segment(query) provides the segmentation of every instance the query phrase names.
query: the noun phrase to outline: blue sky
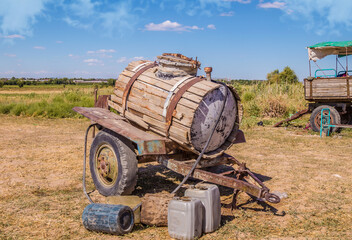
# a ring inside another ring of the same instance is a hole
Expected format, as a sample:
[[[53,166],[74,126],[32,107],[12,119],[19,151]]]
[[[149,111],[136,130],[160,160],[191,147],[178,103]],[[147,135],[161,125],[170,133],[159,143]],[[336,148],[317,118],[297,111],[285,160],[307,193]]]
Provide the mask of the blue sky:
[[[218,78],[247,79],[265,79],[268,72],[290,66],[297,74],[301,80],[309,74],[307,51],[305,47],[319,42],[352,40],[352,0],[191,0],[143,0],[139,1],[79,0],[0,0],[0,77],[71,77],[116,78],[130,61],[138,59],[154,60],[156,56],[164,52],[178,52],[190,57],[198,57],[203,66],[213,66],[213,76]],[[329,67],[329,61],[322,61],[322,67]],[[198,74],[204,74],[203,70]]]

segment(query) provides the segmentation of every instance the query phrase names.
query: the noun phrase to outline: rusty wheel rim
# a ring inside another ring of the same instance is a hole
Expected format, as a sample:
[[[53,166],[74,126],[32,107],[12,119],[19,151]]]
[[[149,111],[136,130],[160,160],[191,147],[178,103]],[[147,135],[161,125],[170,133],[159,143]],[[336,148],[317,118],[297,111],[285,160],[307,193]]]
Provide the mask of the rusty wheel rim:
[[[98,148],[97,153],[95,157],[95,170],[99,179],[102,184],[108,187],[110,187],[116,183],[118,176],[118,169],[117,158],[115,153],[111,147],[110,145],[104,144]]]
[[[320,128],[321,122],[321,114],[317,114],[314,120],[315,125],[319,128]],[[330,123],[332,124],[334,123],[334,119],[330,113]],[[324,111],[323,113],[324,115],[328,115],[328,111]]]

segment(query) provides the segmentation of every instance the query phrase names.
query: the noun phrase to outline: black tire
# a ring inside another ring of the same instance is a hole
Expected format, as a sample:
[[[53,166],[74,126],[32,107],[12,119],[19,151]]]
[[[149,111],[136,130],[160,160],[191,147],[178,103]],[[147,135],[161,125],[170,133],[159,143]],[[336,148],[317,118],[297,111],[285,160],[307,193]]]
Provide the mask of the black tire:
[[[90,150],[90,169],[92,178],[95,185],[100,194],[104,196],[123,195],[127,195],[132,193],[136,185],[137,179],[138,164],[134,148],[131,142],[125,138],[116,134],[110,130],[104,129],[97,134],[92,143]]]
[[[320,132],[320,126],[321,114],[321,110],[325,108],[329,108],[330,110],[330,123],[333,124],[340,124],[341,122],[341,117],[338,111],[333,107],[327,105],[323,105],[314,109],[310,117],[310,124],[312,128],[312,130],[316,132]],[[335,132],[339,129],[337,128],[332,128],[331,131],[333,132]]]

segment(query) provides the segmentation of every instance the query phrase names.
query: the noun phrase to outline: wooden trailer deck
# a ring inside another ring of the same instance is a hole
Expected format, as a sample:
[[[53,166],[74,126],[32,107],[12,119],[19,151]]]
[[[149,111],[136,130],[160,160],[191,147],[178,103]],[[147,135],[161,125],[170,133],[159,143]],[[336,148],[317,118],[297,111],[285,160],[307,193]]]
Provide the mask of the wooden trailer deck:
[[[305,100],[309,101],[313,101],[317,102],[326,101],[341,101],[343,102],[348,101],[348,102],[352,101],[352,76],[348,76],[346,77],[320,78],[308,78],[304,79]]]

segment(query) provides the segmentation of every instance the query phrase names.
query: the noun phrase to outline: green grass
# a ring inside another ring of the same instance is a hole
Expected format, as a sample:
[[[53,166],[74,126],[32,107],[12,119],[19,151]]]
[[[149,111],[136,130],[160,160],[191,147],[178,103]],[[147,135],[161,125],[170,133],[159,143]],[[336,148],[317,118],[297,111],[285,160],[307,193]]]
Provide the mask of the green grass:
[[[79,116],[71,110],[73,106],[92,107],[94,100],[94,90],[93,85],[67,85],[64,87],[61,85],[34,85],[21,88],[17,86],[5,86],[0,89],[0,113],[21,116],[36,116],[52,118],[75,118]],[[232,83],[241,97],[244,110],[243,126],[252,127],[259,121],[263,121],[270,124],[280,119],[285,118],[294,113],[305,108],[304,91],[302,83],[292,84],[268,84],[263,81],[256,81],[251,84],[244,82],[233,81]],[[99,94],[110,94],[114,91],[112,87],[99,89]]]
[[[38,86],[27,86],[21,89],[11,86],[2,88],[0,91],[0,113],[18,116],[45,117],[46,118],[77,118],[82,117],[71,109],[76,106],[87,107],[94,107],[94,91],[93,86],[87,87],[75,86],[71,86],[64,88],[61,86],[47,86],[44,88],[42,84]],[[106,88],[99,91],[99,94],[108,94],[112,92],[112,87]]]

